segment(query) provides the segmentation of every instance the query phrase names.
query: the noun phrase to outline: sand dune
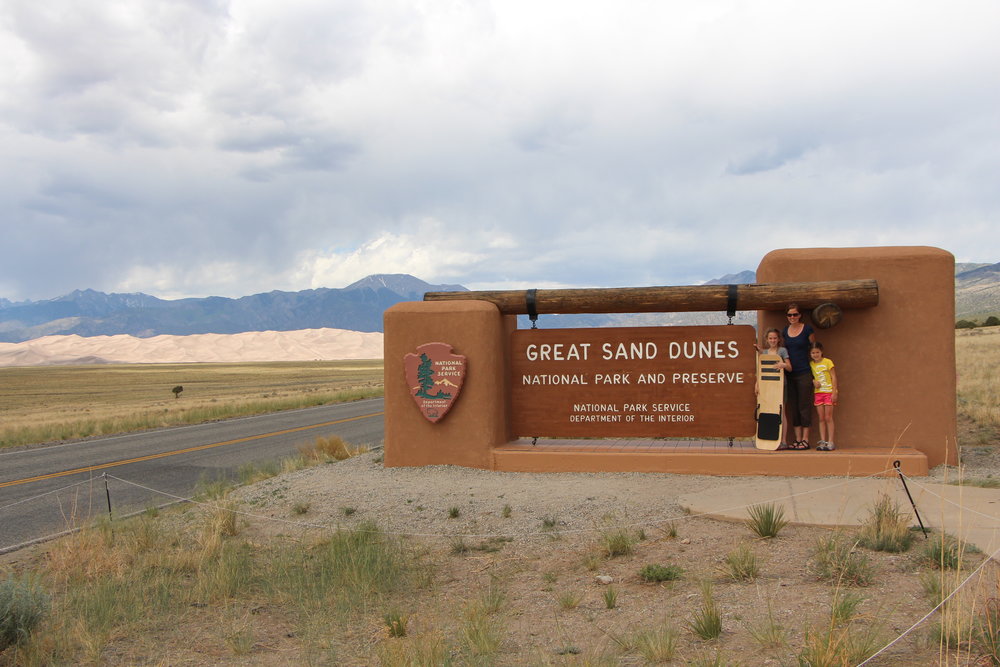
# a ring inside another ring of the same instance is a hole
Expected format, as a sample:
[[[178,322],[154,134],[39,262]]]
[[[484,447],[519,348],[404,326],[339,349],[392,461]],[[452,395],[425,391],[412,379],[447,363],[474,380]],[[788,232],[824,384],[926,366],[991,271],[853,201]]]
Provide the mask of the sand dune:
[[[0,343],[0,366],[19,366],[118,363],[168,363],[280,361],[374,359],[383,357],[383,334],[324,328],[281,332],[269,331],[234,334],[162,335],[149,338],[139,338],[127,335],[84,337],[76,335],[48,336],[19,343]]]

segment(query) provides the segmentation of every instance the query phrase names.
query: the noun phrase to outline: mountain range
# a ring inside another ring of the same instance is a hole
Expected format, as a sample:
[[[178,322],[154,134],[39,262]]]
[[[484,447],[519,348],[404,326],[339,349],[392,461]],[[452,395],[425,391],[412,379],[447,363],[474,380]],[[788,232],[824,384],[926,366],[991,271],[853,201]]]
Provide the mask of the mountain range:
[[[15,343],[51,335],[109,336],[123,334],[144,338],[160,335],[233,334],[251,331],[287,331],[327,328],[366,332],[382,332],[384,310],[397,302],[421,300],[426,291],[465,291],[465,286],[448,284],[433,285],[407,274],[374,274],[343,288],[322,288],[293,292],[275,291],[236,298],[214,297],[167,300],[141,293],[109,294],[87,288],[51,300],[14,302],[0,298],[0,342]],[[1000,264],[956,264],[956,317],[980,321],[989,315],[1000,315]],[[640,314],[572,315],[543,315],[546,327],[723,324],[727,321],[724,313],[646,313]],[[744,284],[756,282],[754,271],[744,271],[711,280],[705,284]],[[738,312],[737,323],[754,323],[755,315],[751,312]],[[522,326],[530,326],[524,316]]]
[[[402,301],[422,300],[425,291],[459,291],[467,289],[459,285],[433,285],[406,274],[371,275],[346,287],[337,289],[323,288],[291,292],[275,291],[236,298],[213,297],[166,300],[140,293],[124,294],[109,294],[92,290],[78,290],[64,296],[49,300],[15,303],[0,299],[0,342],[20,342],[50,335],[69,335],[92,336],[126,334],[142,338],[164,334],[185,335],[210,333],[231,334],[253,331],[286,331],[327,328],[367,332],[382,332],[382,314],[387,307]]]

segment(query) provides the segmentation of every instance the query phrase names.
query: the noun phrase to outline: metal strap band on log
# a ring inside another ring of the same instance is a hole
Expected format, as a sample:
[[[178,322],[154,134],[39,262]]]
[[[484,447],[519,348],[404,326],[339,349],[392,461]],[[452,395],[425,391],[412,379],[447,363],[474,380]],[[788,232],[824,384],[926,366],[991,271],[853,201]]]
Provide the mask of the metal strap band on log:
[[[727,285],[727,306],[726,304],[727,315],[731,321],[737,312],[738,300],[738,285],[734,284]]]
[[[528,289],[525,294],[525,305],[529,318],[532,323],[532,329],[537,328],[537,324],[538,316],[536,299],[537,295],[537,289]]]
[[[729,285],[701,285],[695,286],[565,289],[535,289],[535,311],[553,314],[722,311],[729,308]],[[738,310],[782,310],[791,301],[805,309],[811,309],[823,303],[832,302],[844,309],[874,307],[879,301],[877,282],[873,279],[838,281],[754,284],[740,284]],[[459,300],[483,300],[492,302],[505,314],[527,314],[526,294],[524,290],[498,290],[494,291],[429,292],[424,295],[425,301]]]

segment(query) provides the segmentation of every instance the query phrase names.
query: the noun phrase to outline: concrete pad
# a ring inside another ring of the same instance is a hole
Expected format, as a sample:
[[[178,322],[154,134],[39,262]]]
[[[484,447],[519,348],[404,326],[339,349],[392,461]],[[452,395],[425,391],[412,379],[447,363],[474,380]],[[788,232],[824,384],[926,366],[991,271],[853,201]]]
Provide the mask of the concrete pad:
[[[898,478],[797,478],[733,481],[722,494],[718,489],[684,495],[678,498],[678,503],[692,514],[702,514],[725,520],[742,521],[747,518],[747,507],[755,504],[774,503],[784,508],[786,518],[795,524],[840,527],[856,527],[864,521],[879,494],[885,494],[897,502],[903,511],[910,513],[913,525],[918,525],[901,482]],[[990,556],[1000,549],[1000,490],[935,483],[907,478],[907,483],[924,526],[946,532],[973,544]]]

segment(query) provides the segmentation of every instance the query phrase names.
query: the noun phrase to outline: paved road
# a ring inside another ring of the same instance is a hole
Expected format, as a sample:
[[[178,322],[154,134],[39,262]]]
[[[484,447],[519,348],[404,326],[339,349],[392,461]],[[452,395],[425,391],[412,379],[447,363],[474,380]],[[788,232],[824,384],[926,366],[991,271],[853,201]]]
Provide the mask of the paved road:
[[[271,461],[295,454],[299,445],[312,443],[317,436],[340,435],[347,443],[377,445],[383,441],[383,399],[373,399],[349,403],[317,407],[190,426],[177,427],[71,443],[0,452],[0,553],[17,545],[63,531],[108,511],[103,473],[156,490],[151,491],[111,478],[108,483],[114,514],[120,515],[173,501],[169,495],[189,497],[199,481],[235,476],[241,465]]]

